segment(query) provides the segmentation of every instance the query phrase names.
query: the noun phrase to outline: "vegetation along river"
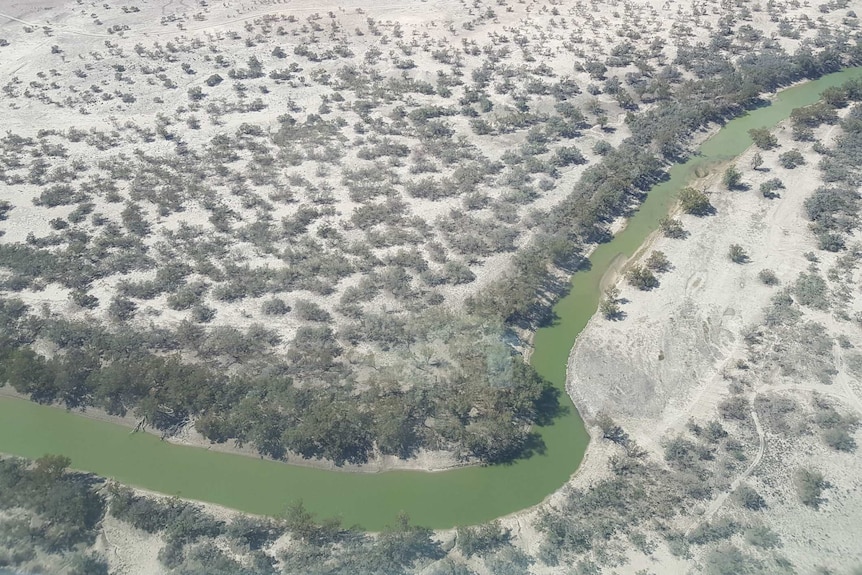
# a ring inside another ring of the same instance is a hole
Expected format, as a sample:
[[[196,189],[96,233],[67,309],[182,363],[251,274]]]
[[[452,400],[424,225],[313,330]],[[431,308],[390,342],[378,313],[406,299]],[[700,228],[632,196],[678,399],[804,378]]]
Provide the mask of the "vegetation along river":
[[[587,270],[574,274],[571,290],[554,308],[559,321],[536,332],[532,362],[538,372],[562,391],[561,402],[568,412],[538,430],[546,448],[544,452],[508,465],[463,468],[442,472],[393,471],[382,473],[350,473],[310,468],[168,443],[151,434],[131,434],[127,428],[21,400],[0,397],[0,452],[34,458],[50,452],[70,456],[73,467],[154,491],[218,504],[258,514],[276,514],[298,498],[317,516],[340,516],[345,523],[376,531],[393,522],[400,510],[408,513],[414,523],[434,528],[479,523],[535,505],[562,486],[577,469],[586,449],[589,435],[565,391],[567,360],[575,339],[598,307],[601,277],[618,256],[631,256],[654,230],[696,168],[737,157],[752,143],[747,130],[757,127],[772,127],[790,115],[792,109],[815,102],[823,90],[862,73],[857,67],[781,91],[770,106],[761,108],[728,123],[700,147],[700,155],[670,169],[670,179],[654,187],[624,230],[594,251]]]

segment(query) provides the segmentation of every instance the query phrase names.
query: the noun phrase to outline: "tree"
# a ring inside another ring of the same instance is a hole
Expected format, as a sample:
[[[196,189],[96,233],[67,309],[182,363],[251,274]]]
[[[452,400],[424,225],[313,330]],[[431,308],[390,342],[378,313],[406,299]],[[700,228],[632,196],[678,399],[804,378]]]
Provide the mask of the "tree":
[[[770,269],[763,269],[758,273],[758,277],[762,283],[769,286],[773,286],[778,285],[779,281],[774,271]]]
[[[757,511],[766,508],[766,503],[762,496],[754,489],[747,485],[744,484],[739,486],[733,494],[734,500],[740,505],[750,510]]]
[[[675,239],[681,239],[686,237],[687,233],[683,226],[681,221],[677,219],[673,219],[665,216],[660,222],[660,228],[664,235],[667,237]]]
[[[484,556],[489,552],[495,550],[501,546],[508,543],[510,538],[510,530],[502,527],[499,520],[496,520],[477,527],[458,527],[456,540],[458,549],[468,558],[474,555]]]
[[[739,395],[732,395],[718,404],[718,410],[721,416],[726,419],[735,419],[740,421],[744,421],[749,417],[751,409],[749,400],[743,396]]]
[[[375,563],[381,567],[380,572],[387,573],[398,573],[403,571],[405,567],[409,567],[420,558],[440,559],[444,554],[439,543],[433,539],[433,532],[427,528],[411,525],[408,516],[402,512],[394,526],[387,526],[377,539],[371,553],[375,559]]]
[[[283,315],[291,311],[291,307],[285,303],[284,299],[277,298],[273,298],[263,302],[261,306],[261,312],[265,315]]]
[[[821,497],[823,491],[828,485],[823,475],[820,471],[803,468],[799,468],[794,475],[793,482],[800,500],[804,505],[817,509],[823,501]]]
[[[654,249],[646,260],[644,265],[649,269],[658,273],[669,271],[671,264],[665,253]]]
[[[117,321],[124,321],[130,319],[134,314],[137,309],[137,305],[131,300],[116,294],[108,308],[108,313],[111,318]]]
[[[778,547],[782,544],[779,536],[765,525],[759,525],[746,530],[744,533],[744,539],[750,544],[765,549]]]
[[[805,164],[805,159],[799,150],[793,149],[779,155],[779,163],[786,169],[793,169],[798,166]]]
[[[202,537],[212,538],[221,535],[224,531],[224,522],[217,519],[196,505],[187,504],[182,509],[167,525],[164,537],[168,543],[176,542],[184,545],[196,541]]]
[[[744,249],[738,244],[731,244],[728,254],[731,261],[735,263],[740,264],[745,263],[749,261],[749,257]]]
[[[821,97],[823,101],[834,108],[844,108],[848,103],[849,94],[847,89],[842,86],[834,86],[828,88],[822,92]]]
[[[760,184],[759,190],[764,198],[773,199],[780,196],[776,192],[776,190],[784,189],[785,187],[782,181],[776,177]]]
[[[762,155],[758,152],[756,152],[752,158],[752,167],[754,170],[758,170],[763,163],[763,159]]]
[[[725,171],[723,175],[722,181],[725,187],[729,190],[739,189],[741,186],[741,182],[742,174],[738,170],[735,165],[730,165]]]
[[[108,575],[109,571],[108,563],[101,557],[94,555],[75,554],[72,558],[69,564],[69,568],[68,575]]]
[[[772,134],[770,132],[768,128],[755,128],[749,130],[748,133],[758,148],[765,150],[769,150],[775,148],[778,144],[777,138]]]
[[[607,413],[599,412],[596,416],[595,423],[599,426],[602,431],[603,437],[621,445],[626,443],[630,440],[627,434]]]
[[[706,555],[705,562],[705,574],[710,575],[753,575],[764,572],[760,569],[760,564],[752,557],[743,553],[733,545],[728,544],[711,551]]]
[[[838,451],[851,452],[855,451],[857,445],[854,439],[850,434],[846,427],[837,427],[824,430],[822,436],[826,444],[833,449]]]
[[[338,518],[330,518],[317,522],[314,515],[306,509],[303,502],[299,500],[289,505],[286,509],[284,515],[284,525],[290,532],[292,536],[317,546],[333,543],[342,537],[346,531]]]
[[[66,456],[53,454],[49,454],[41,457],[35,461],[33,472],[33,479],[37,484],[48,485],[53,484],[61,478],[71,464],[71,459]]]
[[[630,268],[626,274],[626,277],[629,284],[643,291],[648,291],[658,286],[659,282],[651,270],[641,265],[635,265]]]
[[[493,575],[521,575],[530,571],[530,566],[534,561],[530,556],[518,548],[514,547],[505,547],[497,553],[486,559],[485,565]]]
[[[703,216],[715,211],[706,194],[702,191],[690,187],[686,187],[680,191],[679,201],[682,209],[685,213],[698,216]]]
[[[605,319],[618,319],[621,314],[620,302],[618,298],[620,293],[618,288],[615,286],[611,286],[605,290],[605,295],[600,302],[599,309]]]

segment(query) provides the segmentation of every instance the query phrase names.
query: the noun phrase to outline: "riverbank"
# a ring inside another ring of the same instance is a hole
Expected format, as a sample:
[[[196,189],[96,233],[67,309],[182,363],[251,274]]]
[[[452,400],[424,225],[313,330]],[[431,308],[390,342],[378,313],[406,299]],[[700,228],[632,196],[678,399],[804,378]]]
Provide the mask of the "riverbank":
[[[169,444],[145,435],[130,436],[125,428],[77,417],[62,411],[21,402],[12,407],[9,400],[0,400],[2,451],[34,458],[48,452],[60,452],[71,456],[75,467],[117,479],[121,482],[204,501],[211,501],[253,513],[267,514],[300,497],[310,509],[322,516],[341,516],[345,522],[373,530],[382,528],[404,510],[418,523],[436,528],[478,523],[536,505],[572,478],[586,449],[587,433],[568,394],[562,396],[561,405],[567,412],[539,429],[545,450],[510,465],[466,468],[433,474],[399,471],[376,474],[342,474]],[[791,109],[815,101],[823,88],[838,84],[859,70],[850,70],[781,92],[772,105],[732,121],[700,147],[703,154],[670,170],[670,179],[654,187],[637,212],[611,242],[598,246],[590,257],[591,269],[574,274],[571,291],[553,307],[560,321],[536,332],[532,362],[538,372],[560,390],[565,391],[568,360],[575,339],[593,316],[598,302],[602,277],[619,254],[634,255],[673,204],[677,193],[698,167],[739,154],[749,145],[748,128],[773,125],[790,114]],[[163,474],[162,469],[173,469],[173,474]]]
[[[811,405],[820,394],[841,409],[859,416],[859,398],[850,385],[840,383],[853,380],[840,353],[832,351],[831,338],[844,338],[841,347],[852,349],[861,345],[856,328],[839,323],[827,313],[798,320],[822,322],[829,336],[828,354],[835,353],[835,385],[826,385],[794,370],[784,381],[784,370],[768,364],[759,370],[752,365],[749,335],[758,333],[771,299],[784,286],[792,286],[800,274],[813,268],[827,273],[840,255],[819,250],[805,214],[804,201],[824,183],[817,166],[822,156],[812,150],[813,142],[792,141],[787,121],[775,129],[780,148],[767,153],[752,146],[732,161],[742,173],[746,190],[727,191],[720,181],[727,162],[694,182],[697,188],[706,190],[717,213],[701,218],[678,214],[690,236],[674,240],[654,233],[625,265],[643,261],[653,249],[665,253],[673,267],[660,276],[660,287],[646,293],[631,287],[621,277],[605,278],[606,283],[620,287],[624,319],[610,322],[596,314],[580,334],[569,358],[567,390],[588,421],[600,413],[608,415],[656,459],[663,460],[668,440],[688,433],[690,422],[721,421],[729,430],[734,423],[720,417],[719,407],[726,398],[740,394],[751,399],[753,420],[739,425],[751,427],[742,445],[751,460],[727,490],[694,506],[680,527],[689,531],[710,520],[765,523],[780,537],[782,551],[798,569],[815,570],[819,564],[843,570],[861,558],[853,549],[862,527],[851,511],[860,505],[858,489],[862,480],[858,453],[832,450],[809,430],[798,436],[776,427],[772,405]],[[801,467],[817,469],[834,483],[819,512],[799,503],[792,476]],[[744,482],[765,497],[764,509],[753,517],[745,516],[731,498],[733,488]],[[632,546],[626,552],[630,563],[617,572],[630,574],[653,560]],[[805,164],[790,171],[780,165],[778,155],[792,148],[801,151]],[[787,186],[774,198],[765,198],[758,190],[760,185],[777,177]],[[839,127],[824,125],[816,130],[814,140],[829,147]],[[731,243],[741,245],[749,256],[746,264],[733,263],[727,255]],[[781,341],[780,356],[802,354],[791,341]],[[765,284],[758,275],[763,269],[774,271],[778,287]],[[703,561],[706,549],[694,548],[693,560]],[[756,152],[765,160],[756,170],[751,167]],[[808,362],[805,355],[788,359]],[[812,423],[798,424],[808,430]]]
[[[329,460],[315,460],[303,458],[298,454],[287,452],[284,463],[288,465],[350,473],[378,473],[395,470],[405,470],[429,472],[438,472],[475,465],[472,461],[460,461],[450,452],[421,450],[415,457],[408,460],[377,454],[368,462],[360,464],[345,463],[339,466]],[[105,422],[124,427],[131,433],[145,433],[172,444],[260,459],[261,457],[253,447],[241,447],[229,442],[218,444],[208,440],[195,430],[192,425],[186,425],[175,435],[163,435],[160,431],[147,426],[139,427],[140,421],[130,415],[122,416],[109,414],[101,409],[93,407],[70,410],[59,404],[52,404],[47,407],[69,412],[80,417]],[[16,391],[10,385],[0,387],[0,398],[16,399],[29,401],[27,396]]]

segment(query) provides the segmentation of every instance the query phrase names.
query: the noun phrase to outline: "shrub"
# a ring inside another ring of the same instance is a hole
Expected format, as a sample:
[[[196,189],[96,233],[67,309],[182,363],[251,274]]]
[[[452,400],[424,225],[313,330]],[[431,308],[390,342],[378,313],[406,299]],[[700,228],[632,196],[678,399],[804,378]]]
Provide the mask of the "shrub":
[[[775,148],[778,144],[777,138],[772,134],[770,132],[768,128],[756,128],[748,130],[748,133],[751,137],[757,147],[764,150],[769,150]]]
[[[766,526],[760,525],[762,526],[756,526],[746,530],[744,533],[745,540],[751,545],[765,549],[779,547],[781,543],[779,536]]]
[[[687,187],[680,191],[679,200],[683,211],[688,214],[699,216],[703,216],[715,211],[706,194],[702,191],[691,187]]]
[[[800,274],[793,286],[793,294],[799,304],[814,309],[822,311],[827,311],[831,305],[828,286],[824,279],[814,272],[809,273],[800,273]]]
[[[743,247],[737,244],[732,244],[729,249],[728,255],[731,261],[735,263],[740,264],[748,262],[749,258]]]
[[[657,287],[660,284],[658,280],[651,270],[641,265],[635,265],[630,268],[626,274],[626,277],[629,284],[643,291],[647,291]]]
[[[780,189],[785,189],[783,182],[777,178],[773,178],[765,182],[760,185],[759,190],[763,197],[770,199],[773,199],[780,196],[774,192]]]
[[[824,430],[822,436],[826,444],[833,449],[838,451],[851,452],[855,451],[857,445],[854,438],[850,434],[846,428],[842,427],[836,427],[834,428]]]
[[[194,542],[203,537],[212,538],[221,535],[224,531],[224,522],[217,519],[196,505],[186,504],[176,516],[166,526],[164,537],[169,544],[173,543],[186,544]]]
[[[741,575],[758,573],[762,572],[759,566],[759,562],[752,557],[742,553],[739,549],[732,545],[725,545],[708,553],[705,559],[705,571],[706,575]]]
[[[647,268],[656,272],[665,272],[669,270],[671,266],[670,262],[665,253],[661,251],[654,250],[646,260],[645,265]]]
[[[332,320],[332,316],[325,310],[317,304],[308,300],[297,300],[295,306],[297,316],[302,320],[307,321],[322,322],[324,323]]]
[[[742,421],[748,419],[751,409],[750,403],[748,399],[739,395],[734,395],[722,401],[718,406],[718,410],[721,416],[726,419],[733,419]]]
[[[727,518],[723,518],[712,522],[703,523],[693,530],[689,536],[689,541],[697,545],[703,545],[709,543],[726,539],[734,535],[739,529],[739,525],[735,522]]]
[[[838,233],[826,231],[820,231],[817,233],[818,245],[819,249],[831,252],[837,252],[846,248],[846,244],[844,238]]]
[[[558,148],[551,160],[552,164],[558,167],[564,167],[575,164],[581,164],[586,163],[586,159],[575,146]]]
[[[262,519],[243,515],[239,515],[232,520],[225,530],[228,537],[246,546],[252,550],[259,549],[270,543],[276,539],[278,535],[275,523],[268,519]]]
[[[619,319],[621,312],[619,297],[619,289],[614,286],[610,286],[605,292],[605,297],[600,301],[599,309],[605,319]]]
[[[723,175],[722,181],[725,187],[729,190],[739,189],[742,183],[741,181],[742,175],[734,165],[732,165],[726,169]]]
[[[81,289],[73,290],[70,295],[70,299],[77,305],[85,309],[94,309],[98,306],[99,302],[98,298]]]
[[[801,468],[794,473],[793,483],[800,501],[805,505],[817,509],[823,501],[821,497],[823,490],[828,486],[822,473],[816,470]]]
[[[733,496],[734,500],[740,505],[750,510],[757,511],[766,508],[766,503],[762,496],[757,491],[751,487],[745,484],[741,485],[734,491]]]
[[[598,140],[595,144],[593,148],[594,153],[599,155],[604,156],[611,152],[614,148],[609,143],[603,140]]]
[[[68,575],[108,575],[109,571],[108,563],[101,557],[93,555],[76,554],[70,559]]]
[[[775,286],[779,284],[779,280],[774,271],[770,269],[763,269],[758,273],[758,277],[760,281],[764,284],[768,286]]]
[[[680,220],[664,217],[660,222],[660,228],[663,234],[667,237],[675,239],[681,239],[686,237],[687,233]]]
[[[217,313],[215,309],[202,303],[197,303],[191,307],[191,316],[194,321],[200,323],[208,323],[214,319]]]
[[[263,302],[261,305],[261,312],[265,315],[283,315],[287,313],[291,310],[291,307],[285,303],[285,301],[279,298],[273,298]]]
[[[125,321],[133,317],[136,310],[137,310],[137,306],[134,302],[127,298],[117,295],[112,300],[107,312],[111,318],[117,321]]]
[[[457,548],[468,558],[474,555],[478,555],[483,556],[492,551],[508,543],[510,538],[510,531],[502,527],[498,519],[477,527],[459,527],[457,530]]]
[[[779,155],[779,163],[786,169],[793,169],[798,166],[803,165],[805,162],[803,155],[797,150],[793,149]]]

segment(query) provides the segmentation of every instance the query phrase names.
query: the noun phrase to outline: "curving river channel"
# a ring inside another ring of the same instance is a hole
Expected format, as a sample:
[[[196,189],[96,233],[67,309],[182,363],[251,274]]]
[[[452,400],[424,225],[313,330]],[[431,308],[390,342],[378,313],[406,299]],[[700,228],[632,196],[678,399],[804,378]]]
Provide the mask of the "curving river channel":
[[[531,361],[541,375],[562,391],[561,402],[568,412],[538,430],[546,447],[545,452],[508,465],[464,468],[441,472],[393,471],[381,473],[350,473],[316,469],[167,443],[150,434],[130,434],[128,428],[87,418],[22,400],[0,398],[0,452],[33,458],[52,452],[70,456],[73,467],[154,491],[214,503],[258,514],[278,514],[289,502],[301,499],[309,510],[321,516],[340,516],[346,524],[374,531],[392,523],[399,512],[406,511],[414,523],[434,528],[448,528],[458,525],[475,524],[533,506],[561,487],[577,469],[584,455],[589,438],[582,421],[565,391],[566,365],[575,339],[597,309],[601,279],[616,258],[631,256],[653,231],[696,169],[737,157],[752,143],[746,131],[755,127],[772,127],[789,116],[794,108],[815,102],[823,90],[862,73],[862,68],[853,68],[787,89],[775,95],[772,104],[733,120],[703,144],[697,157],[670,169],[670,179],[654,187],[624,230],[592,252],[589,269],[573,275],[571,291],[554,306],[558,322],[536,333]]]

